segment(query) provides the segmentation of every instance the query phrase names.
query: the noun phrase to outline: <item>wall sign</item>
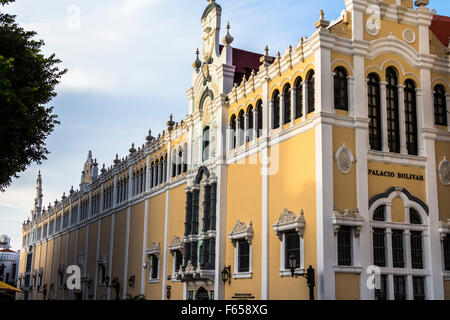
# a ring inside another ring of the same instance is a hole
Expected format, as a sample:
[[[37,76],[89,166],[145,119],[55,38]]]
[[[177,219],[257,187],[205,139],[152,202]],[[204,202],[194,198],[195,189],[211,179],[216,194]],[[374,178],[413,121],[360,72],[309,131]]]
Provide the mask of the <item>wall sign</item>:
[[[384,177],[389,178],[395,178],[407,180],[424,181],[424,179],[423,175],[414,174],[401,172],[397,172],[386,170],[378,170],[368,169],[368,175]]]

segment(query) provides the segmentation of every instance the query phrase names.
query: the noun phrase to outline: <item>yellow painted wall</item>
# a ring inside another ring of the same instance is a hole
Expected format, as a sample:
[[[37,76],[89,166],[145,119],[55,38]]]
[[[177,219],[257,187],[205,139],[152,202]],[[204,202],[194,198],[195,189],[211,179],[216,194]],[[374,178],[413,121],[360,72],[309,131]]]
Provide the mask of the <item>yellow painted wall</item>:
[[[427,203],[425,189],[425,173],[423,168],[416,167],[378,163],[369,161],[368,164],[368,169],[383,171],[391,171],[395,173],[395,178],[380,176],[368,175],[368,179],[369,199],[376,195],[384,192],[391,187],[396,186],[405,188],[414,196],[419,198],[425,203]],[[402,179],[398,179],[397,172],[421,175],[424,177],[424,181]]]
[[[316,269],[316,191],[315,140],[315,131],[311,130],[279,144],[279,155],[290,155],[279,157],[279,169],[277,173],[269,176],[269,245],[270,253],[269,280],[270,294],[269,299],[309,299],[309,294],[304,278],[291,279],[291,277],[279,277],[280,263],[280,241],[273,230],[272,226],[278,219],[285,208],[298,213],[303,209],[306,223],[304,238],[305,248],[305,267],[311,265]],[[277,151],[272,147],[269,151],[274,157]]]
[[[232,230],[238,220],[249,225],[250,221],[253,223],[254,235],[252,242],[252,257],[253,263],[252,270],[253,274],[251,279],[232,279],[230,283],[225,285],[225,299],[231,299],[237,293],[245,293],[250,294],[257,299],[261,299],[261,231],[262,223],[261,219],[262,201],[262,187],[261,164],[259,161],[251,165],[249,161],[245,163],[236,163],[228,166],[227,184],[226,227],[226,260],[225,265],[230,265],[232,273],[236,272],[234,255],[235,249],[228,237],[228,235]]]
[[[360,290],[360,274],[342,273],[335,273],[335,294],[336,300],[359,300],[360,296],[359,292]]]
[[[47,247],[46,262],[46,266],[44,272],[44,283],[47,284],[47,295],[48,297],[48,292],[50,292],[50,285],[52,281],[54,276],[51,271],[52,257],[54,243],[54,239],[52,239],[48,241]]]
[[[445,186],[441,181],[439,175],[437,175],[437,188],[438,194],[439,214],[440,220],[445,220],[450,219],[450,186]],[[450,161],[450,143],[440,142],[437,141],[435,144],[436,158],[436,168],[439,169],[439,163],[443,160],[444,156]],[[448,109],[450,106],[447,106]]]
[[[354,210],[357,206],[357,201],[356,196],[357,192],[356,187],[356,163],[353,163],[350,172],[346,174],[340,172],[337,166],[337,161],[333,161],[333,175],[334,197],[334,204],[337,210],[341,212],[346,209]],[[350,149],[354,156],[356,153],[355,138],[353,129],[337,127],[333,127],[333,157],[339,148],[344,144]]]
[[[180,186],[170,190],[169,203],[169,215],[168,236],[167,243],[169,244],[173,239],[175,235],[182,239],[184,232],[185,210],[186,200],[186,195],[185,190],[186,184],[179,185]],[[184,286],[182,282],[167,281],[167,285],[171,285],[171,300],[183,300],[183,290]],[[173,262],[174,258],[172,254],[168,254],[167,260],[166,273],[168,275],[172,275]]]
[[[146,268],[146,284],[145,293],[146,299],[153,300],[157,300],[161,299],[162,281],[162,264],[164,257],[164,230],[165,208],[165,203],[166,195],[167,194],[163,193],[150,199],[149,200],[149,204],[147,238],[147,248],[151,242],[159,242],[160,244],[161,250],[159,258],[159,282],[155,283],[148,283],[149,273],[150,268]]]
[[[54,243],[53,258],[53,263],[51,271],[52,273],[52,277],[51,284],[53,284],[53,292],[49,287],[49,292],[52,300],[53,298],[54,300],[54,295],[57,290],[58,292],[58,272],[57,272],[60,261],[58,258],[61,245],[61,237],[56,237],[53,242]]]
[[[444,280],[444,294],[445,300],[450,300],[450,280]]]
[[[96,260],[97,245],[98,227],[98,220],[89,225],[88,244],[88,254],[87,252],[88,257],[86,269],[86,277],[92,280],[87,294],[88,300],[93,298],[95,283],[95,276],[97,267]]]
[[[78,259],[78,257],[77,259],[78,253],[75,251],[77,250],[76,246],[77,242],[77,230],[70,232],[69,241],[68,251],[68,255],[67,266],[76,264]]]
[[[396,197],[392,200],[391,207],[391,212],[392,222],[405,222],[405,213],[404,204],[402,199],[398,197]]]
[[[65,265],[67,269],[68,263],[66,263],[67,242],[68,238],[68,234],[64,234],[64,235],[60,237],[61,241],[60,245],[61,245],[60,257],[58,266],[56,267],[58,268],[59,265]],[[58,285],[55,285],[55,288],[59,288],[58,289],[58,294],[56,299],[61,300],[63,296],[63,289],[58,287]],[[57,280],[59,280],[58,277]]]
[[[111,223],[112,217],[111,215],[102,219],[101,225],[100,244],[100,248],[99,253],[100,257],[105,257],[108,264],[106,269],[109,270],[110,248]],[[97,287],[97,299],[100,300],[106,299],[107,292],[107,288],[103,285]],[[108,276],[110,276],[108,270],[107,272]]]
[[[137,296],[140,292],[140,288],[142,268],[142,246],[143,240],[145,205],[144,201],[137,204],[131,207],[130,222],[129,244],[128,259],[128,271],[127,279],[134,274],[135,278],[135,283],[134,287],[127,286],[127,293],[133,296]]]
[[[121,286],[120,288],[120,292],[123,292],[123,287],[128,285],[128,283],[123,283],[123,274],[125,250],[126,234],[127,209],[115,214],[114,234],[113,247],[112,268],[111,279],[118,277]],[[111,299],[116,299],[116,290],[112,288],[111,293]],[[121,298],[121,293],[119,295]]]

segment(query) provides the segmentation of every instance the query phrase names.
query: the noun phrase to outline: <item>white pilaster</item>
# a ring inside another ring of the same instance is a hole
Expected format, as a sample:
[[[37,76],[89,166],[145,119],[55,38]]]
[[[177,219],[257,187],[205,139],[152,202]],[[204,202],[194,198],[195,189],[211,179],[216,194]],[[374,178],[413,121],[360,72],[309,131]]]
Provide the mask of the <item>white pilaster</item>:
[[[380,110],[381,114],[381,125],[382,147],[382,151],[385,152],[389,152],[388,138],[387,133],[387,111],[386,90],[386,85],[387,83],[383,81],[380,81],[380,98],[381,106]]]
[[[403,85],[398,85],[398,92],[399,114],[399,120],[400,142],[400,153],[403,154],[408,154],[408,152],[406,144],[406,138],[405,117],[405,107],[404,94],[404,90],[405,86]]]

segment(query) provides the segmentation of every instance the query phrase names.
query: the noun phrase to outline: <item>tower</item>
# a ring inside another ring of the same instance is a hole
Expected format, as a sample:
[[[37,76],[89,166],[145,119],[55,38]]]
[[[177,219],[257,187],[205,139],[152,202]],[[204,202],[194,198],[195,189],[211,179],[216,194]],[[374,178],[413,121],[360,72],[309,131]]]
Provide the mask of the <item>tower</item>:
[[[33,213],[34,216],[32,217],[40,216],[42,208],[42,196],[43,198],[42,189],[42,179],[41,174],[39,169],[38,176],[38,177],[36,181],[36,194]]]

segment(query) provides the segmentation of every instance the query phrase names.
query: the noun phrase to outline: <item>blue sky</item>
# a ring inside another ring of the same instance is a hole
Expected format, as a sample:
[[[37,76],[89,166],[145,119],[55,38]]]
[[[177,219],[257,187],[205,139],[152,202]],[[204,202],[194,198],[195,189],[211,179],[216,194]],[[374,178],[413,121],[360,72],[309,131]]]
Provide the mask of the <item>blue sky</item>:
[[[51,153],[43,164],[30,166],[0,197],[0,234],[9,234],[12,238],[13,248],[19,249],[21,245],[21,224],[29,217],[35,194],[35,182],[38,170],[42,171],[44,200],[45,205],[59,198],[73,186],[76,190],[80,182],[81,171],[89,149],[100,164],[111,165],[116,153],[121,157],[126,155],[132,142],[142,145],[150,128],[156,135],[161,132],[171,112],[177,122],[187,114],[188,106],[185,92],[190,86],[195,49],[201,46],[201,34],[200,17],[208,1],[196,0],[38,0],[16,0],[16,2],[0,10],[18,15],[17,20],[25,29],[38,31],[38,38],[45,40],[44,54],[55,53],[62,61],[61,67],[70,69],[57,88],[58,96],[50,103],[62,123],[47,140],[47,146]],[[218,2],[222,7],[222,34],[226,22],[230,21],[234,47],[261,53],[267,43],[271,54],[284,51],[290,44],[295,45],[301,36],[310,36],[314,31],[314,23],[318,18],[320,8],[324,9],[326,20],[338,19],[341,10],[345,8],[344,0],[319,0],[311,1],[289,0],[223,0]],[[450,4],[448,0],[431,0],[430,8],[435,8],[439,14],[450,15]]]

